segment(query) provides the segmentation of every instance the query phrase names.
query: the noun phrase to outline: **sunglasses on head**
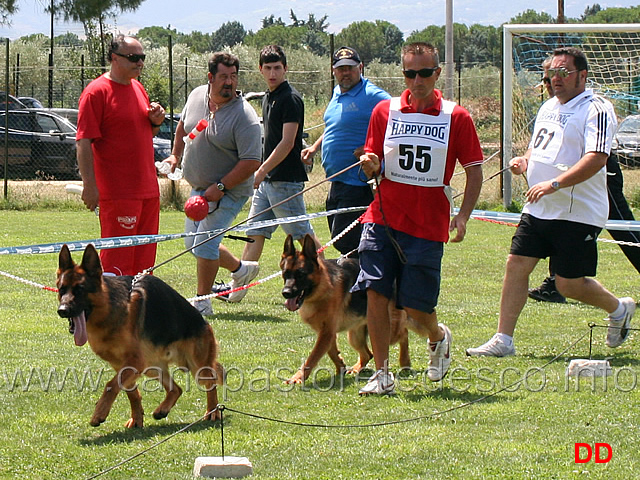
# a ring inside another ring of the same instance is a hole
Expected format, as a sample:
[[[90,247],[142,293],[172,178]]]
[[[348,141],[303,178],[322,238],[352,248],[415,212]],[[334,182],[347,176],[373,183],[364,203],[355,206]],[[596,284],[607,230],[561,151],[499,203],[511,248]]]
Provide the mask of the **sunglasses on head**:
[[[425,68],[418,70],[406,69],[408,70],[403,70],[403,74],[406,78],[411,79],[415,79],[418,74],[422,78],[427,78],[433,75],[433,73],[439,68],[437,67],[433,68]]]
[[[144,54],[123,54],[116,52],[111,52],[118,56],[125,58],[131,62],[136,63],[141,60],[145,62],[146,55]]]
[[[564,66],[559,68],[551,68],[547,70],[549,78],[553,78],[556,74],[557,75],[561,78],[567,78],[569,75],[578,71],[580,71],[576,69],[571,71],[567,70]]]

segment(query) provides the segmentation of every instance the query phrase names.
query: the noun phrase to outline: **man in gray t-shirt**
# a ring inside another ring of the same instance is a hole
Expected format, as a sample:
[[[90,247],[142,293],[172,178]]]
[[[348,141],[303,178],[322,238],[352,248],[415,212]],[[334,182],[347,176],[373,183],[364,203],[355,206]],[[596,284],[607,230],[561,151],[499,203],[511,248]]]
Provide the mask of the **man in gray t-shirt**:
[[[184,177],[192,187],[192,195],[203,195],[209,203],[209,214],[202,221],[185,220],[185,231],[197,233],[229,227],[252,193],[255,171],[259,168],[261,159],[261,137],[259,120],[254,110],[236,91],[238,79],[239,59],[232,54],[217,52],[209,60],[208,84],[196,88],[190,94],[177,127],[172,155],[165,160],[175,169],[182,158]],[[197,259],[197,296],[209,295],[220,266],[231,271],[236,284],[244,285],[257,276],[258,268],[257,262],[239,262],[221,243],[222,235],[208,241],[192,250]],[[185,142],[184,138],[203,118],[208,121],[207,127],[190,141]],[[210,299],[195,301],[195,306],[204,316],[213,314]],[[207,239],[207,234],[186,237],[185,244],[188,249]]]

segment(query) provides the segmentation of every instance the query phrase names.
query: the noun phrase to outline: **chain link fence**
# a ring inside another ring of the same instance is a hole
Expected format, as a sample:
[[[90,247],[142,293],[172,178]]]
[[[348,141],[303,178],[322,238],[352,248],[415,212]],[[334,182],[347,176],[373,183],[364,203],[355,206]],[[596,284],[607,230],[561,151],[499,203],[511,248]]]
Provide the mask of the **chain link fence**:
[[[75,157],[75,126],[79,96],[85,86],[108,69],[83,46],[54,46],[52,56],[49,41],[44,35],[0,44],[0,176],[4,181],[6,198],[7,180],[79,180]],[[180,113],[190,92],[207,81],[209,54],[191,52],[187,44],[172,44],[170,39],[167,46],[155,48],[145,44],[146,61],[140,80],[146,88],[151,101],[159,102],[167,111],[167,119],[154,143],[157,161],[165,158],[170,150],[176,123],[169,121],[169,115]],[[289,82],[302,94],[305,101],[305,126],[309,133],[308,143],[312,143],[323,131],[323,114],[334,87],[330,56],[321,57],[303,49],[293,49],[287,52]],[[499,110],[499,71],[492,66],[470,65],[456,72],[457,100],[471,110],[483,141],[495,142],[499,139],[492,132],[498,132],[495,118]],[[240,59],[239,89],[244,93],[265,91],[265,84],[258,68],[259,48],[240,44],[228,49]],[[373,61],[365,66],[364,75],[393,95],[399,95],[405,87],[400,65]],[[27,102],[34,99],[40,102],[42,109],[23,108],[20,98]],[[442,77],[436,86],[441,89],[444,82]],[[260,110],[259,102],[253,102],[256,109]]]

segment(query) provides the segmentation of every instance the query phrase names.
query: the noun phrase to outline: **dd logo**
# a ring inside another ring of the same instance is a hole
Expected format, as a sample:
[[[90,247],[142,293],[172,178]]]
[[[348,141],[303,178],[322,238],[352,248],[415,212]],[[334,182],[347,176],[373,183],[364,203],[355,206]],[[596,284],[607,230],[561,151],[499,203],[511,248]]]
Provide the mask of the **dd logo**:
[[[575,463],[588,463],[593,455],[595,463],[608,463],[612,458],[612,447],[607,443],[595,443],[594,447],[586,443],[575,443]],[[586,456],[581,459],[581,450],[586,450]],[[606,457],[601,456],[602,449],[606,449]]]

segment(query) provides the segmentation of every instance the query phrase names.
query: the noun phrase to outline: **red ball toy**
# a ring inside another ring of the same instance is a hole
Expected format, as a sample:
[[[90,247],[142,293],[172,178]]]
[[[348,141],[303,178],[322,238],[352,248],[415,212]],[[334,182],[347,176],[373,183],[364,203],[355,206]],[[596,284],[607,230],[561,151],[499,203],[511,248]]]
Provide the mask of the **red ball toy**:
[[[205,197],[201,196],[192,196],[185,202],[184,209],[186,216],[190,219],[194,221],[200,221],[204,219],[207,215],[209,211],[209,207],[208,202]]]

